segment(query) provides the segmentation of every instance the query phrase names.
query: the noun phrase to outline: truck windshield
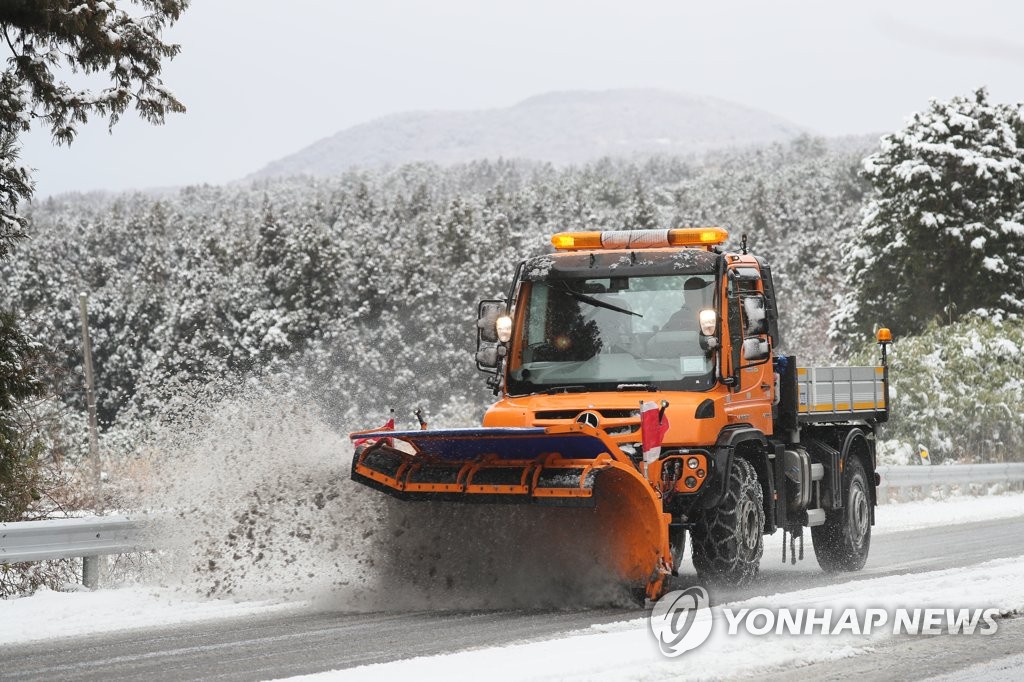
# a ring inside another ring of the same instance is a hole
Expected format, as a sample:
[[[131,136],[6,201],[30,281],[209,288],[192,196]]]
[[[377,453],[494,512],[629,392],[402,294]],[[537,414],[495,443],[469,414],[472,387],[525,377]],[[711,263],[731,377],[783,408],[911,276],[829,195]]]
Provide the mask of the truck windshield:
[[[511,358],[508,391],[513,394],[524,394],[579,385],[588,390],[627,390],[639,386],[670,390],[708,390],[713,384],[713,360],[699,347],[699,310],[714,308],[714,276],[709,273],[672,276],[647,276],[537,281],[525,285],[520,300],[522,337]]]

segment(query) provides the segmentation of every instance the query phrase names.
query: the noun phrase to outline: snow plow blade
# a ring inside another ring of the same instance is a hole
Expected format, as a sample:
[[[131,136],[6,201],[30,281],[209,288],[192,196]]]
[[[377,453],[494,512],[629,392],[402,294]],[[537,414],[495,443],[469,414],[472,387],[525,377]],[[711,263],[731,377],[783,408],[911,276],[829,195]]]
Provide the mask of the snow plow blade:
[[[369,445],[358,446],[352,464],[352,480],[403,500],[418,501],[436,500],[460,503],[527,504],[592,508],[590,517],[600,530],[606,557],[624,581],[641,588],[653,599],[660,593],[663,579],[672,569],[668,535],[669,514],[664,514],[659,496],[629,458],[603,432],[581,423],[540,428],[479,428],[469,429],[359,432],[351,434],[352,440],[377,439]]]

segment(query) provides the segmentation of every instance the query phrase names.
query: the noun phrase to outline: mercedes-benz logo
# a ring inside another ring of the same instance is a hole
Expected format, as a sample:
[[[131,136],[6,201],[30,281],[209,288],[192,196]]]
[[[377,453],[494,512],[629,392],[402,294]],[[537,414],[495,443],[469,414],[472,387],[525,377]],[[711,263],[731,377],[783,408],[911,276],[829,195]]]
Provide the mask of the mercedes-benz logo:
[[[595,428],[599,427],[599,417],[596,413],[588,411],[582,413],[577,416],[576,421],[579,423],[588,425]]]

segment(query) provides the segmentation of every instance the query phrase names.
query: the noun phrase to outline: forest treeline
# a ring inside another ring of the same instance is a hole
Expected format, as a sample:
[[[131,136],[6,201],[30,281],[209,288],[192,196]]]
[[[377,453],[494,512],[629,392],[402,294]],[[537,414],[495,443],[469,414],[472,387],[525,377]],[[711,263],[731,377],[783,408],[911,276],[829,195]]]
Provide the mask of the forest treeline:
[[[857,223],[865,186],[856,173],[862,154],[807,137],[787,146],[723,154],[700,161],[669,158],[636,163],[610,160],[564,169],[529,162],[485,161],[449,168],[419,163],[388,171],[356,172],[329,179],[298,178],[236,186],[196,186],[165,194],[67,196],[41,201],[27,212],[32,238],[18,245],[14,259],[3,265],[2,299],[26,319],[28,331],[51,351],[51,364],[62,369],[61,398],[76,411],[83,410],[78,292],[88,292],[100,421],[106,428],[158,414],[182,386],[233,376],[284,373],[309,386],[312,397],[341,419],[379,411],[385,406],[440,408],[448,403],[482,408],[490,397],[472,362],[476,301],[503,293],[519,260],[550,250],[549,235],[560,230],[722,225],[731,231],[734,246],[745,233],[753,250],[771,259],[780,288],[785,349],[810,362],[829,360],[832,348],[825,334],[833,295],[842,295],[839,263],[848,233]]]

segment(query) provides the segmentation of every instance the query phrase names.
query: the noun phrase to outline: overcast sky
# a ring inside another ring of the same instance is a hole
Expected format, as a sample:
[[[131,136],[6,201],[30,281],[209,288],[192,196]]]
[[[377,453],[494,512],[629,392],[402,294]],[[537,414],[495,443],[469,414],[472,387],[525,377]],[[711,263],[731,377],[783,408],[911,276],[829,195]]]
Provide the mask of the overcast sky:
[[[930,97],[948,98],[985,84],[996,102],[1024,101],[1024,2],[933,0],[928,2],[690,1],[675,0],[587,1],[384,0],[197,0],[166,36],[182,45],[182,54],[165,67],[164,81],[189,108],[157,128],[129,116],[108,135],[105,123],[90,123],[70,149],[51,147],[47,132],[38,130],[25,140],[24,161],[36,169],[38,197],[65,191],[143,188],[232,181],[336,131],[390,113],[413,110],[504,108],[532,95],[555,90],[651,87],[722,98],[776,114],[824,135],[885,132],[898,128],[907,115],[924,107]]]

